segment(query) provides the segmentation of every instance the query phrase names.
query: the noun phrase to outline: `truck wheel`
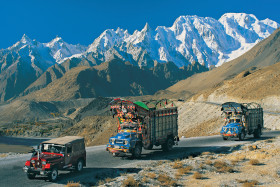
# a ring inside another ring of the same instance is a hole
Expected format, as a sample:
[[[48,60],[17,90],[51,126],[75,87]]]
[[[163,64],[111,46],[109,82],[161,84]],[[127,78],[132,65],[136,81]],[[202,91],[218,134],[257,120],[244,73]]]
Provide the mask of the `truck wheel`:
[[[164,151],[166,151],[167,152],[172,150],[174,143],[173,139],[172,138],[168,138],[165,144],[162,145],[163,152]]]
[[[245,132],[243,130],[239,135],[239,140],[242,141],[245,139]]]
[[[27,173],[27,175],[28,179],[32,179],[30,180],[35,179],[36,174],[32,173]]]
[[[223,137],[222,136],[223,140],[228,140],[228,138],[224,136]]]
[[[254,134],[254,138],[260,138],[261,136],[261,130],[259,126],[257,129],[255,129],[253,136]]]
[[[77,163],[75,169],[77,170],[75,171],[81,172],[83,169],[83,160],[81,159],[79,159]]]
[[[55,168],[53,168],[48,176],[49,181],[51,181],[52,182],[57,180],[58,174],[58,170]]]
[[[144,146],[144,149],[148,150],[152,150],[153,148],[153,144],[148,144]]]
[[[137,144],[134,149],[132,155],[133,157],[138,158],[141,156],[142,148],[139,144]]]

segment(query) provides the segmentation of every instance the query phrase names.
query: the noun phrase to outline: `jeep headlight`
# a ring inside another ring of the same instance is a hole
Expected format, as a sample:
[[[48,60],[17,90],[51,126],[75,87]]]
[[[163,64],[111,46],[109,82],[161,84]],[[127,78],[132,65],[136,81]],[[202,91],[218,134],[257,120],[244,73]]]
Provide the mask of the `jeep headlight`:
[[[125,140],[124,143],[124,145],[128,145],[128,140]]]
[[[46,165],[46,161],[42,161],[42,165]]]

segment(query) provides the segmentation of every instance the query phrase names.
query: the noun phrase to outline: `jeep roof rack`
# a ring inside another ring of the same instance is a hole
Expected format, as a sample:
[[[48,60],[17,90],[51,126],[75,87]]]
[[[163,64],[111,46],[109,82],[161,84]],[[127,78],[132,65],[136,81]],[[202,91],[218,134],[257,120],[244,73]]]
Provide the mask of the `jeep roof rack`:
[[[66,137],[61,137],[53,139],[48,140],[41,143],[46,143],[55,144],[64,145],[70,143],[74,143],[72,142],[84,140],[84,138],[79,136],[64,136]]]

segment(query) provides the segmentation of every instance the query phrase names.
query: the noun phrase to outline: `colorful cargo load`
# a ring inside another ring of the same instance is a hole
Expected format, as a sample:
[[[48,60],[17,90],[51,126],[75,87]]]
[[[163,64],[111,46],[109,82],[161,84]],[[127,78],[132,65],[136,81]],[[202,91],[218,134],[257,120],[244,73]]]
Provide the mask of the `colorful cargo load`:
[[[131,154],[135,157],[140,157],[142,152],[142,147],[145,149],[151,149],[155,146],[161,145],[164,151],[170,151],[174,145],[179,141],[178,134],[178,113],[177,108],[173,102],[167,99],[160,100],[156,101],[155,100],[139,102],[141,101],[134,102],[126,100],[118,99],[114,99],[110,104],[113,117],[117,117],[118,127],[118,134],[110,138],[106,148],[106,150],[113,154],[115,156],[126,154]]]

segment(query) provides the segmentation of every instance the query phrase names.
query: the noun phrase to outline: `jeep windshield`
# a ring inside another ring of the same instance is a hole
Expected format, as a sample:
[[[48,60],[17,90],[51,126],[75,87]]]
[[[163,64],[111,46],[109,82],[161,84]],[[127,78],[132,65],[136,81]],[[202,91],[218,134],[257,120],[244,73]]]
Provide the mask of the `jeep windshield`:
[[[39,149],[43,152],[54,153],[64,154],[65,152],[65,146],[57,144],[41,144]]]

